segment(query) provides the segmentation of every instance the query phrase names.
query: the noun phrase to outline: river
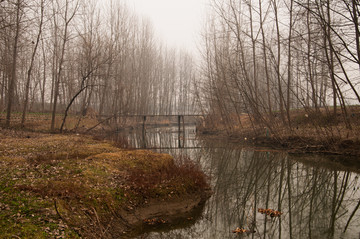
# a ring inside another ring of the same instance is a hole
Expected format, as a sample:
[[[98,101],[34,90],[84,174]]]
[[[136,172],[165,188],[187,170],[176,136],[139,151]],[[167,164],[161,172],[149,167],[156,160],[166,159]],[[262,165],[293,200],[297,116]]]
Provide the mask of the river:
[[[191,217],[175,226],[165,225],[153,231],[146,232],[137,238],[202,238],[206,239],[231,238],[354,238],[360,238],[360,192],[359,171],[346,169],[338,165],[327,165],[325,156],[313,155],[294,156],[283,152],[269,152],[262,150],[247,149],[223,142],[207,141],[196,137],[195,127],[187,126],[185,134],[178,132],[176,127],[172,128],[149,128],[145,134],[136,130],[117,133],[115,138],[120,138],[124,142],[124,136],[132,148],[145,148],[174,155],[184,155],[199,163],[209,177],[213,193],[204,206]],[[259,212],[258,208],[271,209],[283,213],[278,217],[273,217]],[[242,233],[232,233],[237,227],[250,231]]]

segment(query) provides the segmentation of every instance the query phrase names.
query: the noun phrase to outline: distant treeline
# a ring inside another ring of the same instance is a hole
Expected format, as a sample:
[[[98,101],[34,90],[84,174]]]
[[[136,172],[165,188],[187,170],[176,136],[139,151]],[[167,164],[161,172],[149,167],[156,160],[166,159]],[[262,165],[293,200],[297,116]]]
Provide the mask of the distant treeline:
[[[11,121],[11,112],[15,110],[23,112],[23,122],[27,111],[52,111],[54,116],[56,112],[84,112],[90,107],[99,114],[168,114],[193,112],[196,101],[191,81],[196,78],[195,64],[190,54],[182,50],[169,48],[155,37],[151,23],[136,15],[120,1],[108,1],[56,0],[52,1],[42,0],[7,0],[0,2],[0,111],[7,111],[7,126]]]

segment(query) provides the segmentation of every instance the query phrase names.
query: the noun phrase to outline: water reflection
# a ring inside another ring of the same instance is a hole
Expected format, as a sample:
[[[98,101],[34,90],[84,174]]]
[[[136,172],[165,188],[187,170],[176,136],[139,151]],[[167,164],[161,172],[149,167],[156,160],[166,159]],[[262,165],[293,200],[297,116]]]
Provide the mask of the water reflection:
[[[149,127],[145,130],[138,128],[133,130],[119,131],[112,135],[112,139],[116,141],[126,141],[130,147],[138,149],[168,149],[191,148],[199,148],[198,144],[195,139],[195,133],[196,129],[195,125],[188,125],[185,127],[180,129],[177,127]]]
[[[172,230],[167,232],[155,232],[144,235],[138,238],[359,238],[360,224],[358,209],[360,204],[359,182],[357,173],[302,163],[285,153],[274,153],[246,150],[233,147],[227,147],[218,143],[200,143],[194,139],[191,145],[195,147],[201,145],[205,148],[184,150],[183,154],[190,154],[193,159],[198,161],[206,172],[210,175],[212,188],[214,192],[213,196],[207,201],[201,218],[192,225],[185,228]],[[167,142],[176,147],[176,141],[170,132],[166,137],[164,133],[156,138],[147,138],[151,144]],[[281,217],[272,218],[258,212],[258,208],[271,208],[282,212]],[[237,227],[244,228],[255,232],[242,235],[231,232]],[[169,150],[173,154],[181,152],[178,150]],[[321,157],[317,156],[316,161],[321,161]]]

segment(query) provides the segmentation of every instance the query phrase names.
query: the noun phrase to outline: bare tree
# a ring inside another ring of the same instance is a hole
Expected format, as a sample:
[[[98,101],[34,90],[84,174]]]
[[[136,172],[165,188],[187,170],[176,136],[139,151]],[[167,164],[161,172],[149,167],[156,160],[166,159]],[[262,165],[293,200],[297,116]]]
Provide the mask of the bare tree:
[[[62,74],[65,54],[66,43],[68,42],[69,38],[69,30],[70,24],[74,17],[78,9],[79,4],[77,0],[72,10],[70,4],[74,1],[69,0],[65,0],[64,10],[63,21],[64,25],[63,28],[63,32],[61,36],[62,40],[62,44],[60,50],[61,52],[56,56],[58,59],[58,63],[55,76],[54,83],[53,106],[52,112],[51,127],[51,131],[55,131],[55,119],[57,107],[57,103],[59,94],[60,82]],[[57,28],[57,21],[56,16],[54,13],[54,20],[55,28]],[[56,1],[57,9],[61,9],[59,0]],[[55,36],[56,40],[59,36]],[[59,34],[56,31],[55,34]],[[54,11],[55,13],[55,8],[54,7]],[[55,43],[55,47],[57,47],[56,45]]]
[[[11,72],[9,82],[8,89],[7,106],[6,123],[6,127],[10,127],[11,115],[12,107],[14,99],[14,94],[17,78],[17,74],[16,76],[17,70],[17,69],[18,47],[20,35],[21,23],[21,17],[22,13],[21,13],[23,6],[23,1],[21,0],[17,0],[14,4],[16,11],[16,13],[14,35],[12,54]]]
[[[40,19],[38,32],[36,40],[34,43],[34,47],[33,49],[29,67],[27,72],[27,76],[25,94],[25,100],[23,105],[23,109],[21,123],[22,127],[24,127],[26,114],[27,109],[29,101],[29,95],[31,76],[34,64],[35,58],[40,41],[40,38],[42,34],[43,23],[44,19],[44,0],[41,0],[40,5]]]

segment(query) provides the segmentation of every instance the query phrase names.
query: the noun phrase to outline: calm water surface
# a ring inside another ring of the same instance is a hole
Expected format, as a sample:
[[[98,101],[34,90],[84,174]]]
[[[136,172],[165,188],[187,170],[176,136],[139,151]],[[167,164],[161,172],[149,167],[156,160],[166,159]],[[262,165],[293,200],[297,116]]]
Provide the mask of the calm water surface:
[[[146,133],[132,131],[125,134],[131,145],[138,148],[146,148],[175,155],[187,155],[200,164],[202,168],[210,177],[213,194],[204,207],[193,220],[188,221],[176,228],[165,226],[156,232],[148,232],[137,238],[227,238],[360,238],[360,185],[358,173],[320,164],[309,163],[310,156],[295,157],[284,153],[274,153],[244,149],[224,143],[216,143],[195,139],[195,127],[187,127],[185,134],[178,134],[176,126],[175,128],[148,129]],[[268,208],[280,211],[284,214],[279,217],[272,218],[258,212],[258,208]],[[253,233],[235,234],[231,231],[238,227],[254,231]],[[311,156],[316,161],[322,161],[324,156]],[[119,134],[115,137],[125,137]]]

